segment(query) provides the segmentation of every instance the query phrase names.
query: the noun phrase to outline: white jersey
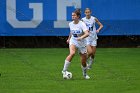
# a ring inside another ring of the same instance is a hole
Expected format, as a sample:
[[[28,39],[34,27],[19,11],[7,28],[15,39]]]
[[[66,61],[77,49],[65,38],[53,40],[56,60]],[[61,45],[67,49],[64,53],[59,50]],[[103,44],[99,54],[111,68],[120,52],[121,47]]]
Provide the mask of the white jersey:
[[[72,35],[70,39],[69,45],[73,44],[74,45],[79,49],[79,52],[84,53],[86,52],[86,39],[85,38],[79,41],[78,42],[77,38],[83,35],[85,30],[86,32],[88,30],[85,23],[81,21],[80,20],[78,24],[74,24],[74,21],[73,21],[69,23],[70,31],[71,35]]]
[[[96,25],[95,27],[96,19],[95,21],[96,18],[92,16],[88,19],[85,17],[81,19],[86,25],[87,28],[90,32],[88,37],[87,38],[87,45],[97,46],[95,45],[97,45],[96,40],[98,39],[96,31]]]
[[[72,33],[72,38],[76,38],[75,39],[78,37],[82,36],[84,33],[83,31],[87,31],[88,30],[84,22],[80,21],[79,22],[78,24],[74,24],[74,21],[73,21],[69,23],[70,31],[71,35]]]
[[[95,17],[92,16],[88,19],[85,17],[81,19],[86,25],[89,30],[91,33],[95,33],[96,32],[95,21],[96,23],[95,18]]]

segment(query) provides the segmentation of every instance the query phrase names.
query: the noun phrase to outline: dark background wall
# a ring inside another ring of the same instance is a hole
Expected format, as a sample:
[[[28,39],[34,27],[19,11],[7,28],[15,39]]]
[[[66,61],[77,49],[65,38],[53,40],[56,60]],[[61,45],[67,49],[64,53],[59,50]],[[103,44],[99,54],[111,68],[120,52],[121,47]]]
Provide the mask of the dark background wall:
[[[45,37],[41,36],[40,37],[35,36],[29,37],[26,36],[22,37],[0,37],[0,48],[67,48],[68,46],[68,44],[66,44],[67,37],[53,36],[48,37],[44,36]],[[98,46],[97,47],[107,48],[112,47],[118,48],[119,47],[140,47],[140,36],[99,36],[98,42]]]

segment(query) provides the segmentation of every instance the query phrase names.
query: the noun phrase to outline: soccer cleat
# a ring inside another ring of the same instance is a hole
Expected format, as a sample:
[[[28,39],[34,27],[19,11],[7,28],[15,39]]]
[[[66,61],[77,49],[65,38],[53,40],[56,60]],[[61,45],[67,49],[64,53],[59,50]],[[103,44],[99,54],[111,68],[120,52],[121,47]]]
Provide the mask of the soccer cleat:
[[[85,79],[89,79],[91,78],[87,75],[85,75],[84,77]]]

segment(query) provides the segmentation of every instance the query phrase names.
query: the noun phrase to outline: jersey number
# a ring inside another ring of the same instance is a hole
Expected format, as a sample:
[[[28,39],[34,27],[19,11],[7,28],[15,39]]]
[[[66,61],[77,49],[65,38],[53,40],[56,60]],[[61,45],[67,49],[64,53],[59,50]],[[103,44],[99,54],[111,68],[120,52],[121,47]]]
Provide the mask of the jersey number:
[[[93,31],[93,26],[91,27],[89,27],[89,31]]]

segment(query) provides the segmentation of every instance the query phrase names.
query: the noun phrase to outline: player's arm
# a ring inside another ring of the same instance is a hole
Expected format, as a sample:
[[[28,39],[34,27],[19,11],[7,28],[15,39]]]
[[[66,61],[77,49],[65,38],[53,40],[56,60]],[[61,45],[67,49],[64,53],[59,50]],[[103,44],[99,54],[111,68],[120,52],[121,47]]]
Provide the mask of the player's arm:
[[[84,34],[76,39],[79,41],[89,36],[89,31],[88,30],[84,31]]]
[[[102,23],[96,18],[95,19],[96,23],[100,26],[99,27],[96,31],[98,34],[99,32],[103,27]]]
[[[87,30],[85,31],[84,32],[84,33],[81,37],[82,39],[88,37],[89,35],[89,31]]]
[[[68,38],[66,42],[69,43],[70,39],[72,35],[71,33],[70,33]]]
[[[82,25],[82,29],[84,33],[84,34],[77,39],[78,41],[85,38],[89,36],[89,31],[86,26],[84,22]]]

